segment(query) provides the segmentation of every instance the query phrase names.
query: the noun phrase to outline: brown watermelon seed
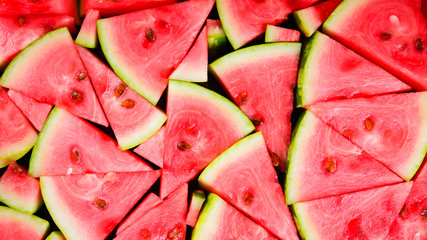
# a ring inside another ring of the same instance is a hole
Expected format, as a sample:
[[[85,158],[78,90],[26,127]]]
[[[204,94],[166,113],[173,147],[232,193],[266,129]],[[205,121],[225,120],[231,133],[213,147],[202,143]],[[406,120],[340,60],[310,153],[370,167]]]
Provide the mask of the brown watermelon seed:
[[[140,236],[141,236],[143,240],[146,240],[151,239],[151,235],[149,231],[145,229],[144,229],[140,231]]]
[[[107,204],[106,201],[100,198],[96,198],[94,201],[95,205],[99,208],[102,209],[106,208]]]
[[[181,233],[181,230],[177,227],[176,227],[168,233],[168,239],[174,239],[178,238]]]
[[[19,16],[18,18],[18,22],[19,26],[24,26],[26,22],[26,18],[23,16]]]
[[[77,91],[72,91],[71,94],[72,99],[77,100],[75,101],[81,102],[83,99],[82,93],[81,93]]]
[[[87,74],[85,71],[82,71],[77,74],[77,79],[80,81],[84,80],[88,75]]]
[[[122,107],[129,109],[134,107],[135,106],[135,102],[134,101],[130,99],[127,99],[125,100],[121,103]]]
[[[256,116],[250,119],[254,125],[255,126],[259,126],[263,124],[263,120],[260,116]]]
[[[419,38],[418,37],[415,41],[415,46],[418,51],[422,51],[424,50],[424,46],[423,41]]]
[[[352,135],[352,131],[348,129],[346,129],[345,131],[344,129],[343,135],[347,138],[348,138]]]
[[[70,159],[72,162],[76,162],[79,161],[80,155],[80,154],[77,148],[73,148],[70,153]]]
[[[247,93],[245,92],[241,92],[241,93],[237,95],[236,100],[236,104],[239,106],[241,106],[245,104],[247,100]]]
[[[122,83],[123,84],[120,84],[116,87],[114,96],[116,97],[114,98],[117,98],[123,95],[126,89],[126,85]]]
[[[248,206],[253,202],[253,195],[250,193],[248,192],[244,195],[243,200],[245,205]]]
[[[146,39],[150,42],[154,42],[156,39],[156,35],[153,29],[149,28],[147,28],[145,34]]]
[[[271,160],[274,167],[278,167],[280,164],[280,159],[278,155],[273,152],[269,152],[269,155]]]
[[[169,23],[163,20],[156,20],[156,23],[155,21],[156,26],[158,26],[162,28],[169,28]]]
[[[330,173],[334,173],[336,170],[336,162],[330,155],[328,158],[327,156],[325,163],[325,167],[329,174]]]
[[[390,40],[392,38],[392,34],[388,32],[382,32],[380,35],[380,39],[384,41]]]
[[[192,150],[190,149],[192,148],[190,144],[186,142],[181,142],[177,144],[177,148],[182,151]]]
[[[14,161],[9,164],[12,170],[15,174],[22,174],[24,173],[24,169],[15,162]]]
[[[371,131],[373,129],[374,125],[374,123],[372,119],[368,118],[366,120],[365,118],[364,125],[365,123],[365,128],[367,131]]]
[[[399,211],[399,215],[403,216],[401,217],[404,218],[405,218],[405,214],[407,209],[406,205],[403,205],[403,206],[400,212]]]
[[[422,220],[426,220],[427,218],[427,209],[423,209],[422,213],[421,211]]]

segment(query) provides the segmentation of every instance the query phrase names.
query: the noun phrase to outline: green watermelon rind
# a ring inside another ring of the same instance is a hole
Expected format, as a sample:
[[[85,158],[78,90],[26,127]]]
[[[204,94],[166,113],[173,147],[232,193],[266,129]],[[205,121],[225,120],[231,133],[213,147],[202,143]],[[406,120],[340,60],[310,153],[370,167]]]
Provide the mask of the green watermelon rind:
[[[226,207],[221,203],[224,201],[218,201],[220,198],[217,194],[210,193],[207,198],[202,210],[200,213],[196,226],[193,230],[191,238],[192,240],[203,239],[204,236],[214,236],[214,232],[218,229],[214,226],[219,226],[221,218],[220,214],[222,211],[218,208],[222,208]],[[212,232],[212,234],[208,234],[205,232]]]
[[[0,216],[7,216],[8,221],[9,220],[13,220],[16,222],[20,222],[23,227],[27,227],[32,229],[37,232],[41,235],[45,236],[50,226],[49,222],[43,219],[33,215],[14,210],[10,208],[4,206],[0,206]]]
[[[10,161],[15,161],[19,159],[29,152],[33,147],[37,140],[37,132],[36,134],[34,129],[34,134],[28,134],[24,139],[19,142],[13,144],[13,146],[8,146],[8,154],[4,156],[0,156],[0,168],[2,168],[6,166],[8,166]]]
[[[236,25],[233,20],[232,16],[228,14],[227,13],[229,9],[228,5],[226,4],[232,1],[224,0],[216,0],[216,4],[218,13],[223,29],[228,40],[232,46],[235,50],[239,48],[244,45],[244,42],[240,40],[238,34],[235,33],[233,25]]]
[[[65,239],[63,235],[60,231],[55,231],[51,233],[45,240],[63,240]]]
[[[87,48],[95,49],[97,46],[97,38],[92,35],[92,34],[85,32],[80,31],[78,35],[75,40],[75,43]]]
[[[309,216],[309,212],[308,214],[307,211],[304,207],[305,205],[301,203],[296,203],[292,205],[291,206],[291,211],[297,228],[300,235],[302,239],[319,240],[323,239],[317,233],[317,232],[314,227]]]
[[[0,187],[0,202],[2,202],[8,206],[12,208],[29,214],[33,214],[34,213],[42,206],[43,202],[41,198],[36,201],[37,202],[25,200],[25,196],[24,196],[17,194],[14,192],[7,191],[1,184]]]
[[[316,32],[317,29],[314,24],[310,14],[306,14],[306,9],[301,9],[303,10],[294,11],[292,14],[293,17],[297,26],[306,37],[308,37],[312,36],[314,32]]]
[[[331,28],[329,26],[333,27],[334,26],[340,26],[351,14],[349,13],[353,13],[358,11],[356,10],[366,3],[372,0],[360,0],[356,1],[348,0],[344,0],[333,12],[323,24],[323,28],[322,26],[323,31],[327,34],[329,31],[327,30]]]

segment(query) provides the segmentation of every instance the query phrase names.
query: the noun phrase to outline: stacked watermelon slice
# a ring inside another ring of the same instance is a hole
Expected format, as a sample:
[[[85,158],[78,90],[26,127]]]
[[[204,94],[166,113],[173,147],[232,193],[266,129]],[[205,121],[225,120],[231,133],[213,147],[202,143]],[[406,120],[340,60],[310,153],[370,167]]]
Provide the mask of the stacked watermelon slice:
[[[426,171],[427,133],[427,51],[424,46],[427,42],[426,1],[414,0],[262,0],[191,0],[79,1],[39,1],[5,0],[0,4],[0,45],[4,46],[0,58],[0,134],[0,239],[300,239],[427,239],[427,175]]]

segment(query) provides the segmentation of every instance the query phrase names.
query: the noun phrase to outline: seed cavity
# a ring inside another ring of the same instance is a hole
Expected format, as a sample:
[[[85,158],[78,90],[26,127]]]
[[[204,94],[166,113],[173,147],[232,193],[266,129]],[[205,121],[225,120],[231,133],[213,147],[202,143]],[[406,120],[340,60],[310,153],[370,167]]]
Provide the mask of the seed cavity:
[[[150,42],[154,42],[156,39],[156,35],[153,29],[149,28],[147,28],[145,32],[145,38]]]
[[[141,236],[143,240],[146,240],[151,239],[151,235],[149,231],[145,229],[144,229],[140,231],[140,236]]]
[[[26,22],[26,18],[23,16],[19,16],[18,18],[18,22],[19,26],[24,26]]]
[[[99,208],[101,209],[105,209],[107,205],[107,204],[105,200],[100,198],[96,198],[94,201],[95,205]]]
[[[79,161],[80,157],[80,154],[78,149],[77,148],[73,148],[70,153],[70,159],[73,163],[77,163],[75,162]]]
[[[177,227],[176,227],[168,233],[168,239],[174,239],[179,238],[179,237],[181,234],[181,230]]]
[[[424,45],[422,39],[418,38],[415,40],[415,48],[419,51],[423,51],[424,49]]]
[[[156,20],[155,22],[156,26],[163,28],[169,28],[169,23],[163,20]]]
[[[422,220],[426,220],[427,218],[427,209],[424,209],[421,213]]]
[[[253,200],[253,195],[251,193],[247,192],[243,197],[243,201],[246,207],[247,206],[248,206],[252,204]]]
[[[241,106],[245,104],[247,100],[247,94],[246,92],[242,92],[238,94],[236,98],[236,104],[239,106]]]
[[[343,135],[348,138],[351,136],[353,132],[351,130],[347,129],[345,131],[344,129]]]
[[[365,118],[364,125],[365,123],[365,128],[367,131],[371,131],[373,129],[374,125],[374,123],[372,119],[368,118],[366,120]]]
[[[124,84],[120,84],[116,87],[115,91],[115,95],[114,93],[115,98],[118,98],[123,95],[126,89],[126,85]]]
[[[280,164],[280,159],[278,155],[273,152],[269,152],[269,155],[271,160],[274,167],[278,167]]]
[[[134,101],[130,99],[127,99],[125,100],[121,103],[122,107],[129,109],[134,107],[135,106],[135,102]]]
[[[87,74],[85,71],[82,71],[77,74],[77,79],[80,81],[85,80],[83,79],[87,78],[88,75]]]
[[[12,170],[15,174],[22,174],[24,173],[24,169],[15,162],[11,162],[10,165],[10,166]]]
[[[184,142],[181,142],[177,144],[177,148],[182,151],[192,150],[190,149],[192,148],[191,145],[189,143],[182,141]]]
[[[251,120],[254,125],[254,126],[258,126],[262,125],[264,120],[263,119],[263,118],[259,116],[254,116],[256,117],[251,118]]]
[[[336,170],[336,162],[334,158],[330,156],[326,158],[325,163],[325,169],[326,169],[328,173],[334,173]]]
[[[406,211],[407,209],[406,205],[403,205],[403,206],[400,212],[399,211],[399,215],[403,216],[401,217],[404,218],[405,218]]]
[[[382,32],[380,35],[380,39],[384,41],[390,40],[392,38],[392,34],[388,32]]]
[[[83,99],[82,93],[81,93],[78,91],[72,91],[71,94],[72,99],[77,100],[75,101],[81,102]]]

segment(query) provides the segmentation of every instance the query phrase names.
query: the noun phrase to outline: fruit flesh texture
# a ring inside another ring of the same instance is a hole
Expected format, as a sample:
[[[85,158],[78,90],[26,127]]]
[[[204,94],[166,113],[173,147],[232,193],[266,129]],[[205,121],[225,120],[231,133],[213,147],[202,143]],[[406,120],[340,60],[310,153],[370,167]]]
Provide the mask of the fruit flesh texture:
[[[296,30],[279,27],[271,25],[267,25],[265,36],[265,42],[299,42],[300,36],[300,32]]]
[[[76,39],[75,40],[76,43],[84,47],[91,48],[96,48],[98,44],[98,38],[96,25],[96,21],[100,18],[100,14],[98,10],[96,10],[90,9],[87,13],[84,19],[83,23],[81,27],[78,35]]]
[[[164,139],[165,129],[166,129],[163,125],[158,131],[145,141],[138,146],[138,147],[134,149],[134,152],[161,168],[163,168],[163,164],[164,146],[165,144]]]
[[[179,1],[177,0],[132,0],[110,1],[88,0],[81,0],[80,3],[80,14],[84,15],[91,9],[97,9],[101,13],[103,17],[113,16],[135,11],[140,10],[157,7],[163,5],[171,4]]]
[[[0,231],[2,234],[2,239],[23,239],[40,240],[44,239],[44,237],[49,227],[49,223],[45,220],[35,216],[8,208],[9,207],[0,206]]]

